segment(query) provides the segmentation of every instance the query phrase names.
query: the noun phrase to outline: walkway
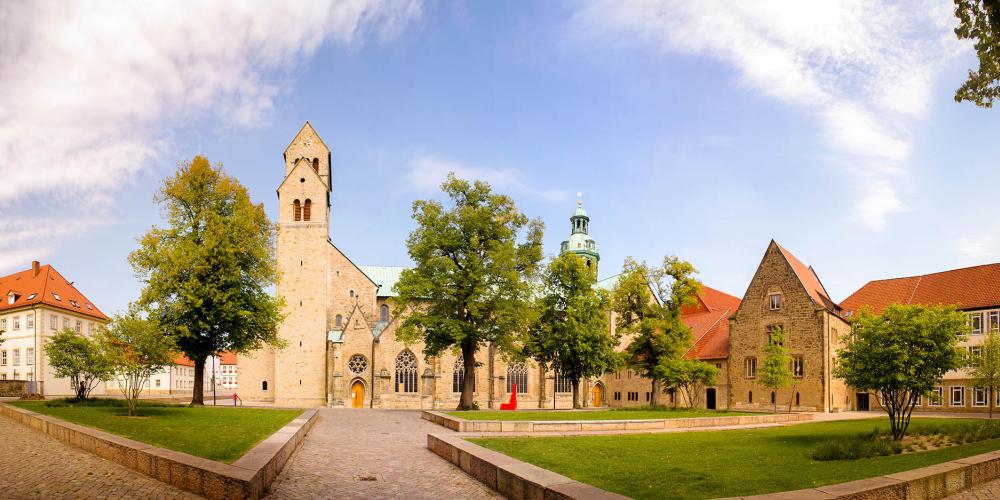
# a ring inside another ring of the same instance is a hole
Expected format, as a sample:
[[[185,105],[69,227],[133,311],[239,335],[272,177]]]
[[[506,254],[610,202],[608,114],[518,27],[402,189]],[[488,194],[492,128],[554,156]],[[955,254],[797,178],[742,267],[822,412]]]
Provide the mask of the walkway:
[[[353,409],[321,409],[319,419],[310,431],[306,439],[272,485],[271,499],[343,498],[458,499],[498,498],[497,494],[460,470],[426,449],[426,434],[449,431],[420,418],[420,411]]]
[[[194,499],[199,497],[66,444],[8,418],[0,416],[0,494],[3,498],[88,499],[127,498],[160,499]]]

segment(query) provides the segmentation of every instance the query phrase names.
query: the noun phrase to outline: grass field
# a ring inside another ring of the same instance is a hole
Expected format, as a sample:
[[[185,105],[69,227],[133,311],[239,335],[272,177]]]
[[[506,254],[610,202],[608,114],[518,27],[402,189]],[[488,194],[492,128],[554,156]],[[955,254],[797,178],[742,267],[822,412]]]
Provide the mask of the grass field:
[[[887,421],[874,419],[804,424],[764,429],[628,435],[471,439],[474,443],[528,462],[580,481],[634,498],[715,498],[793,490],[866,478],[917,468],[1000,449],[1000,438],[933,451],[861,459],[820,462],[810,459],[811,452],[820,442],[839,437],[845,438],[888,425]],[[923,425],[940,425],[941,419],[914,419],[911,429]]]
[[[597,410],[575,411],[570,410],[560,411],[453,411],[446,414],[467,420],[524,420],[547,421],[572,420],[636,420],[731,416],[752,414],[743,412],[731,412],[707,410],[691,410],[646,409],[642,410]]]
[[[299,415],[300,410],[277,410],[253,408],[197,407],[141,402],[137,417],[128,417],[122,400],[97,400],[92,406],[62,405],[58,401],[50,407],[44,401],[28,401],[11,403],[16,406],[78,424],[96,428],[131,439],[229,464]]]

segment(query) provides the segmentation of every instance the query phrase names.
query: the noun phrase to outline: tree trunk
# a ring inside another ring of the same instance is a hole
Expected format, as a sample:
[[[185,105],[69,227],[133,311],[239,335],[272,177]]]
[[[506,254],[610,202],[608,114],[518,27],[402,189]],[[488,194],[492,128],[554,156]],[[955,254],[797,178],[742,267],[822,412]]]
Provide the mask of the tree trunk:
[[[579,380],[575,378],[572,382],[573,398],[573,408],[575,409],[580,408],[579,395]]]
[[[994,388],[995,387],[991,386],[989,396],[990,400],[988,404],[988,409],[989,419],[992,419],[992,414],[994,399]]]
[[[204,405],[204,393],[203,388],[204,374],[205,358],[203,357],[196,356],[195,363],[194,386],[193,390],[192,405]]]
[[[463,358],[464,374],[459,405],[457,410],[472,410],[474,405],[473,392],[475,373],[475,342],[468,338],[461,341],[461,347]]]
[[[659,406],[659,380],[653,379],[651,383],[651,399],[650,404],[654,407]]]
[[[76,388],[76,400],[82,400],[86,398],[86,391],[85,386],[83,381],[78,380],[74,383],[76,384],[75,390]]]

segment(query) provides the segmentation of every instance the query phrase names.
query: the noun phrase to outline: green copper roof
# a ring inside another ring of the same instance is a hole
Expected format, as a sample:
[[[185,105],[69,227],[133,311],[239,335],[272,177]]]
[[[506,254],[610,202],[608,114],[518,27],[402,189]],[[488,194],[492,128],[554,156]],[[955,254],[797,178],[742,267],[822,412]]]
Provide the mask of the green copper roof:
[[[360,265],[359,268],[375,283],[380,286],[377,293],[377,297],[394,297],[398,295],[392,290],[400,278],[402,271],[409,268],[401,266],[376,266]]]
[[[597,281],[594,286],[596,288],[611,291],[617,284],[620,279],[621,274],[617,274]]]

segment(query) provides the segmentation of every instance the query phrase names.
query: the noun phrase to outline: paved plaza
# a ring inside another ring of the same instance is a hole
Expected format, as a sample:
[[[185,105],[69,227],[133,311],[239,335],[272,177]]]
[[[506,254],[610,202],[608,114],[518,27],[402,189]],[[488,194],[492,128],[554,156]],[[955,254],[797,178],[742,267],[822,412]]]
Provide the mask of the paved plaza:
[[[273,484],[271,499],[341,498],[345,499],[374,498],[439,499],[498,498],[497,494],[446,461],[426,449],[426,434],[449,431],[420,418],[420,411],[352,409],[321,409],[319,418],[306,439]]]
[[[132,498],[155,499],[195,499],[200,497],[176,488],[153,478],[105,460],[90,453],[63,443],[47,435],[0,415],[0,473],[0,498],[33,499],[105,499]]]

